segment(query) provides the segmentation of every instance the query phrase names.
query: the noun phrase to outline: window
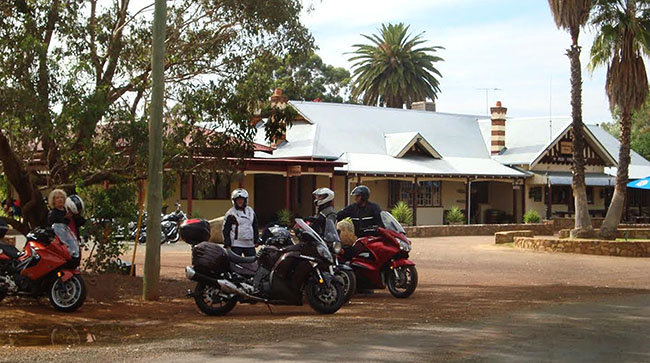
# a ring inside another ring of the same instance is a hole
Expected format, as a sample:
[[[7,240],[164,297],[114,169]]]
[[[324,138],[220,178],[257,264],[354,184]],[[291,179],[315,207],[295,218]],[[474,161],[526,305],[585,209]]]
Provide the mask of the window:
[[[441,206],[441,182],[437,181],[424,181],[418,183],[418,191],[417,202],[419,207],[437,207]],[[394,206],[397,202],[402,201],[406,202],[409,206],[413,205],[412,197],[413,195],[413,183],[408,181],[389,181],[389,206]]]
[[[229,178],[223,176],[215,173],[204,173],[200,174],[194,174],[192,178],[192,199],[197,200],[205,200],[230,199],[230,182]],[[186,200],[187,198],[187,189],[188,175],[184,174],[181,178],[181,199]]]
[[[586,188],[586,192],[588,204],[594,204],[594,188],[591,186],[587,186]]]

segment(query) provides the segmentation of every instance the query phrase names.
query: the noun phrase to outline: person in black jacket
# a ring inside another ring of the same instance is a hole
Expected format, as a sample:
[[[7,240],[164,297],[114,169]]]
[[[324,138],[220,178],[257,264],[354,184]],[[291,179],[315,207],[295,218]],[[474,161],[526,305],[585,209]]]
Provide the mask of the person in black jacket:
[[[317,188],[312,194],[314,198],[314,203],[318,209],[316,215],[308,218],[312,223],[312,227],[316,232],[316,233],[325,238],[326,220],[331,219],[336,226],[337,214],[333,205],[335,194],[330,188]]]
[[[351,195],[355,197],[355,202],[337,213],[337,220],[340,221],[349,217],[353,223],[355,231],[355,235],[359,238],[367,236],[377,236],[377,227],[384,227],[381,217],[381,208],[376,204],[368,200],[370,195],[370,190],[367,186],[359,185],[353,189]]]
[[[82,217],[83,209],[83,202],[79,196],[75,195],[68,196],[62,189],[55,189],[48,195],[48,203],[51,209],[48,215],[48,223],[50,226],[56,223],[60,223],[68,225],[78,238],[80,237],[79,228],[85,224],[86,220]]]

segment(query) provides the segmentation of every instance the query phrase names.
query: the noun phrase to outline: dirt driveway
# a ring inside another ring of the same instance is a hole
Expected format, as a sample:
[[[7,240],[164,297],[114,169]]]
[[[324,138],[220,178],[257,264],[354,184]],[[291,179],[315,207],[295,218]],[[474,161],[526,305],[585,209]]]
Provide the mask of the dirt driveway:
[[[91,298],[78,313],[70,315],[56,314],[47,304],[21,300],[10,300],[0,305],[4,325],[0,329],[0,361],[118,361],[122,360],[165,361],[205,361],[220,359],[243,361],[296,359],[327,360],[353,359],[374,361],[467,359],[482,361],[517,360],[526,357],[536,360],[554,360],[552,355],[524,355],[534,353],[533,345],[508,341],[509,335],[520,338],[551,337],[567,333],[576,347],[590,347],[580,337],[593,337],[594,327],[610,325],[610,331],[621,330],[614,347],[622,346],[649,332],[633,329],[638,322],[650,320],[650,312],[642,307],[650,300],[650,259],[538,253],[497,246],[487,237],[449,237],[414,240],[412,258],[418,265],[420,284],[415,294],[407,300],[393,299],[385,290],[366,296],[358,296],[333,316],[319,316],[306,307],[272,307],[239,305],[228,317],[214,318],[200,315],[192,302],[184,297],[185,290],[193,285],[183,279],[183,268],[189,261],[189,246],[182,244],[163,246],[163,295],[159,303],[144,303],[139,300],[140,279],[113,276],[90,279]],[[612,314],[587,314],[599,307]],[[552,324],[552,316],[559,323],[576,323],[563,329],[562,325]],[[511,354],[513,345],[521,348],[520,356]],[[601,348],[610,346],[609,340],[602,340]],[[576,312],[586,312],[582,318]],[[287,350],[277,349],[289,345]]]

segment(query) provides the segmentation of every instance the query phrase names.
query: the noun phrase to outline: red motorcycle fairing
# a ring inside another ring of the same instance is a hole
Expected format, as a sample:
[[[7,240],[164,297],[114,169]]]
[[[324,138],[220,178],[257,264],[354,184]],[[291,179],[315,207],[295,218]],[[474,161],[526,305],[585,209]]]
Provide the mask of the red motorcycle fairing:
[[[57,273],[57,277],[60,277],[63,282],[67,281],[75,275],[80,275],[81,271],[77,269],[62,269]]]
[[[408,259],[398,259],[400,260],[396,260],[392,261],[391,266],[391,268],[394,268],[402,266],[415,266],[415,263],[411,261]]]
[[[38,241],[28,241],[25,247],[25,254],[19,258],[20,262],[32,257],[33,257],[33,252],[37,253],[40,258],[36,264],[21,271],[21,275],[25,276],[31,280],[36,280],[48,274],[59,267],[64,265],[71,258],[67,248],[57,237],[52,242],[46,245]]]

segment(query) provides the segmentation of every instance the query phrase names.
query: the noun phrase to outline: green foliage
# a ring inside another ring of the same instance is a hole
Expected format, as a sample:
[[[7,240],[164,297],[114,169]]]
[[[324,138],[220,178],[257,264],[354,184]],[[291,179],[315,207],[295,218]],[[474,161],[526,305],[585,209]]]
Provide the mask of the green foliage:
[[[137,220],[137,203],[134,197],[138,188],[133,184],[112,185],[108,190],[98,186],[87,187],[79,192],[84,200],[86,208],[85,216],[88,220],[81,233],[86,236],[83,246],[87,253],[94,243],[94,248],[92,256],[86,256],[85,264],[94,272],[98,273],[111,272],[116,272],[119,265],[119,258],[127,249],[127,245],[117,238],[119,234],[128,231],[127,224],[131,221]]]
[[[112,1],[102,2],[71,0],[62,4],[57,1],[20,1],[0,2],[0,120],[0,163],[23,203],[35,202],[37,206],[25,211],[31,226],[45,224],[46,214],[45,204],[37,197],[40,186],[61,187],[71,192],[77,186],[87,187],[107,180],[112,184],[129,183],[146,176],[148,148],[148,102],[151,91],[151,45],[152,13],[142,8],[142,2]],[[314,39],[300,21],[302,3],[298,0],[259,1],[255,0],[196,1],[180,0],[168,3],[165,76],[166,88],[163,159],[166,168],[182,172],[195,166],[192,156],[213,156],[213,162],[202,165],[213,170],[237,170],[238,166],[224,157],[240,158],[252,155],[252,141],[256,131],[250,120],[260,104],[269,98],[269,89],[263,84],[249,83],[241,93],[239,87],[255,60],[271,53],[282,58],[290,54],[311,53]],[[46,173],[32,173],[28,167],[36,155],[42,160]],[[42,153],[34,154],[35,144],[43,147]]]
[[[641,108],[634,112],[631,119],[631,148],[645,158],[650,160],[650,99],[648,99]],[[618,139],[620,138],[620,123],[617,122],[613,123],[606,123],[600,125],[612,135]],[[615,120],[620,118],[620,113],[617,109],[614,113]]]
[[[407,225],[413,225],[413,218],[412,209],[404,201],[400,201],[391,209],[391,213],[400,224]]]
[[[524,215],[523,219],[525,224],[540,223],[541,221],[541,217],[537,211],[533,209],[529,209]]]
[[[362,97],[363,103],[367,105],[375,105],[379,103],[385,106],[395,108],[402,108],[404,104],[409,105],[413,102],[429,99],[435,100],[440,91],[438,78],[442,77],[440,73],[435,67],[435,63],[444,60],[434,54],[439,50],[444,48],[439,46],[419,47],[426,42],[422,37],[424,32],[412,37],[409,31],[409,25],[400,24],[383,24],[378,33],[370,36],[362,35],[372,44],[354,44],[356,49],[349,60],[354,63],[352,98]]]
[[[450,224],[456,224],[465,222],[465,217],[460,208],[456,207],[452,207],[447,213],[445,218],[447,223]]]
[[[283,225],[290,226],[292,225],[293,219],[293,215],[291,211],[287,209],[280,209],[276,214],[278,224],[279,223]]]
[[[332,102],[339,103],[352,101],[344,98],[349,94],[350,73],[346,69],[325,64],[317,54],[307,52],[283,57],[272,54],[260,57],[251,65],[245,79],[240,86],[243,89],[250,87],[262,87],[266,89],[269,95],[277,88],[281,88],[285,96],[291,100],[304,100],[311,101],[318,98],[325,102]]]

